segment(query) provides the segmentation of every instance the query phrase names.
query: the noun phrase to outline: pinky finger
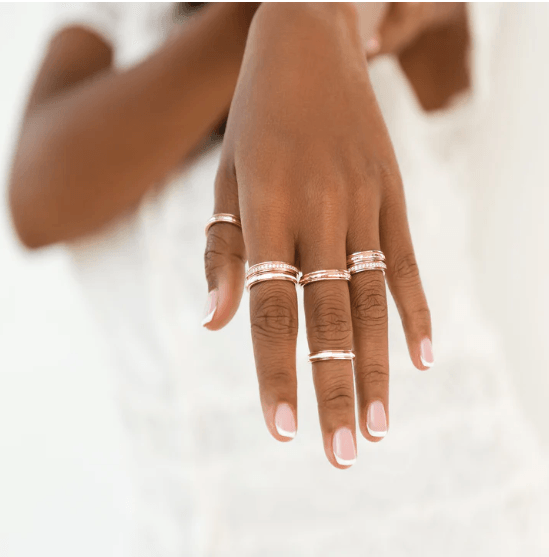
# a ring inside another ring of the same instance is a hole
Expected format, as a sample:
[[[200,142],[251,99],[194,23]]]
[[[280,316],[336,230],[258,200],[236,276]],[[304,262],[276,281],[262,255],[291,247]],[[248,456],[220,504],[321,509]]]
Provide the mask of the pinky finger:
[[[414,251],[407,218],[403,192],[398,202],[389,204],[383,207],[380,213],[380,227],[381,247],[386,256],[387,270],[387,281],[401,318],[411,359],[416,368],[423,370],[430,368],[434,363],[432,340],[431,315],[421,281],[419,270]]]

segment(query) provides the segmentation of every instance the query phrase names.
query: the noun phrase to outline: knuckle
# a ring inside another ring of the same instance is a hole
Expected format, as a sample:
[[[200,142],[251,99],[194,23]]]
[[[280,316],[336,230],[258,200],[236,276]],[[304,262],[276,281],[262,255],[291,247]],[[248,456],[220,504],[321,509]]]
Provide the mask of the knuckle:
[[[245,264],[246,260],[241,253],[236,252],[226,238],[225,238],[220,230],[220,226],[212,226],[208,232],[208,236],[207,243],[204,255],[204,262],[207,275],[215,273],[220,268],[229,263]]]
[[[281,390],[282,387],[287,388],[295,383],[295,381],[290,373],[282,369],[276,364],[273,368],[261,374],[261,382],[264,389],[271,391],[276,391]]]
[[[392,276],[398,280],[413,283],[419,281],[419,268],[414,253],[410,251],[396,256],[393,261],[391,267]]]
[[[360,288],[357,291],[351,302],[353,317],[358,326],[364,328],[378,328],[386,326],[388,317],[387,312],[387,305],[383,281],[376,277]]]
[[[378,162],[377,170],[381,179],[383,183],[392,186],[401,185],[401,177],[398,165],[395,160],[389,159],[385,159]]]
[[[324,392],[318,403],[319,407],[328,410],[346,410],[350,408],[354,408],[354,398],[353,393],[350,389],[348,383],[342,379],[335,380],[326,387]]]
[[[379,363],[372,362],[365,367],[357,372],[357,377],[361,382],[369,385],[370,386],[375,386],[386,387],[389,377],[389,373],[387,367]]]
[[[310,333],[311,339],[320,344],[336,341],[346,344],[350,341],[352,333],[352,326],[350,316],[348,311],[349,303],[346,296],[334,293],[316,295],[313,305]]]
[[[405,325],[409,328],[425,329],[427,324],[428,326],[431,322],[431,314],[429,309],[427,305],[422,305],[415,307],[409,311],[405,313]]]
[[[287,290],[278,286],[272,285],[267,289],[260,284],[254,287],[255,291],[251,321],[252,334],[253,338],[260,340],[279,341],[292,341],[297,337],[298,321],[295,292]]]

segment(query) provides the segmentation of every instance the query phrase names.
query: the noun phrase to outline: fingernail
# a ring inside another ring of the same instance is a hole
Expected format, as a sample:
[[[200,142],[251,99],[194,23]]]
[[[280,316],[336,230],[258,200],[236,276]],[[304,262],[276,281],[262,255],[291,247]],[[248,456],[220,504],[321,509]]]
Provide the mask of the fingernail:
[[[214,289],[209,292],[207,300],[206,307],[204,312],[205,316],[201,323],[202,326],[204,326],[209,323],[210,323],[214,316],[215,312],[217,308],[218,296],[218,289]]]
[[[387,432],[387,423],[385,410],[382,401],[377,400],[370,403],[367,414],[367,429],[370,435],[374,437],[384,437]]]
[[[356,460],[356,455],[354,441],[352,433],[350,429],[345,427],[341,427],[335,432],[333,440],[333,449],[335,458],[338,464],[345,465],[352,465]]]
[[[278,405],[275,416],[275,423],[277,431],[280,435],[285,437],[294,438],[296,434],[296,424],[293,411],[290,405],[286,403],[282,403]]]
[[[427,367],[431,367],[434,363],[432,344],[429,338],[426,338],[421,341],[420,348],[420,359],[422,364]]]
[[[366,42],[366,49],[367,53],[371,55],[376,53],[380,51],[381,45],[379,36],[377,34],[372,37]]]

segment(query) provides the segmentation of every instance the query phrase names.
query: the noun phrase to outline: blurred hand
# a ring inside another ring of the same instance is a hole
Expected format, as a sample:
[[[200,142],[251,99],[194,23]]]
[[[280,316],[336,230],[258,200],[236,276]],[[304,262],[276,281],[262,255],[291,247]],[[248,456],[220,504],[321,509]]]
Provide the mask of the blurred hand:
[[[345,269],[348,253],[381,248],[386,256],[388,282],[401,315],[412,360],[418,369],[426,369],[432,358],[430,316],[420,279],[408,226],[402,182],[393,149],[369,81],[368,70],[354,11],[346,5],[286,5],[284,13],[276,4],[266,4],[257,13],[251,28],[242,68],[230,112],[216,184],[215,213],[230,213],[241,216],[243,231],[231,224],[216,224],[209,229],[205,259],[210,296],[205,327],[214,330],[221,328],[235,315],[242,293],[246,257],[251,265],[266,261],[284,261],[300,268],[303,273],[324,269]],[[353,349],[356,355],[354,366],[360,429],[366,439],[379,442],[388,428],[388,349],[385,281],[381,271],[369,271],[353,275],[352,281],[320,281],[303,288],[310,351]],[[275,415],[278,405],[285,402],[296,423],[297,400],[295,356],[298,321],[296,288],[287,281],[266,281],[250,288],[251,327],[262,408],[268,429],[280,442],[290,439],[277,431]],[[335,467],[342,468],[352,464],[356,455],[355,408],[353,370],[350,361],[332,361],[313,363],[313,375],[326,456]],[[282,414],[287,430],[292,428],[290,416]]]
[[[379,25],[365,45],[369,61],[380,55],[396,55],[401,68],[411,85],[423,109],[427,111],[444,109],[448,107],[454,97],[470,89],[471,85],[470,67],[468,55],[470,43],[469,28],[466,3],[416,2],[389,4]]]
[[[397,55],[419,38],[424,33],[449,24],[458,20],[464,9],[464,3],[438,2],[390,2],[376,33],[367,43],[367,53],[369,59],[382,54],[393,54]]]

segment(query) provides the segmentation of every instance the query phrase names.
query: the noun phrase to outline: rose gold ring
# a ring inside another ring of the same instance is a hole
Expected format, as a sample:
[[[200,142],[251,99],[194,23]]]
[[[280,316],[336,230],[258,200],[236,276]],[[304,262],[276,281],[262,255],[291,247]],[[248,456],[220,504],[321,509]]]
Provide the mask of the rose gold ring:
[[[300,285],[304,287],[308,284],[319,281],[330,280],[345,280],[350,281],[351,276],[348,270],[339,270],[335,269],[333,270],[321,270],[308,273],[302,276],[299,282]]]
[[[251,277],[246,280],[246,287],[248,292],[252,286],[256,284],[264,281],[275,280],[286,280],[291,282],[296,285],[299,281],[295,275],[284,272],[274,272],[270,273],[264,273]]]
[[[326,350],[324,351],[310,353],[308,358],[311,363],[320,361],[329,360],[352,360],[355,358],[355,354],[351,351],[347,350]]]
[[[374,270],[381,270],[385,272],[387,265],[382,261],[372,261],[366,262],[358,263],[348,268],[351,275],[365,271]]]
[[[281,261],[269,261],[254,265],[247,270],[246,277],[246,287],[248,292],[253,285],[261,282],[271,280],[284,280],[292,282],[294,284],[298,283],[300,272],[296,267]]]
[[[297,276],[300,272],[298,268],[289,264],[283,262],[277,261],[266,262],[257,264],[250,267],[247,272],[247,278],[257,273],[276,271],[282,270],[294,273]]]
[[[223,213],[215,214],[207,221],[205,228],[206,235],[211,226],[217,223],[229,223],[237,226],[242,229],[242,227],[240,218],[236,217],[235,215]]]
[[[366,250],[368,251],[356,252],[352,254],[347,257],[347,268],[358,263],[376,261],[385,261],[385,256],[382,251],[378,250]]]

